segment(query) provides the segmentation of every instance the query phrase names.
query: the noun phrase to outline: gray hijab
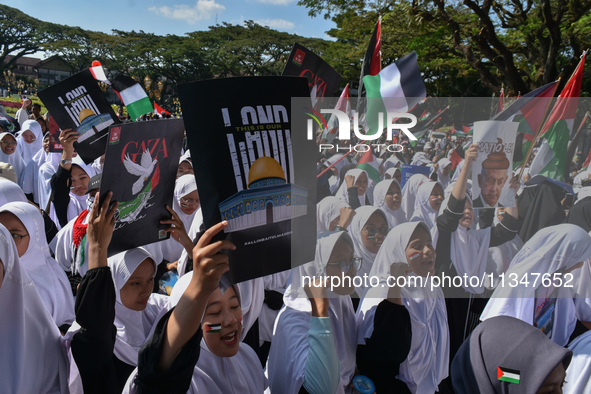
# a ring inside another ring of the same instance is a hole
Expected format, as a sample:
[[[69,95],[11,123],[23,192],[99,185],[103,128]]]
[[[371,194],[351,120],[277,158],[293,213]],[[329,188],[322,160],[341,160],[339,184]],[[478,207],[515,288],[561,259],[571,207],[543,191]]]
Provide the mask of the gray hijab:
[[[462,345],[453,360],[451,367],[451,376],[454,389],[457,394],[479,393],[483,394],[504,393],[536,393],[546,378],[561,361],[567,367],[572,357],[572,352],[554,343],[540,330],[518,319],[507,316],[497,316],[480,323],[470,336]],[[519,384],[498,380],[498,374],[499,368],[509,369],[519,371],[520,379]]]

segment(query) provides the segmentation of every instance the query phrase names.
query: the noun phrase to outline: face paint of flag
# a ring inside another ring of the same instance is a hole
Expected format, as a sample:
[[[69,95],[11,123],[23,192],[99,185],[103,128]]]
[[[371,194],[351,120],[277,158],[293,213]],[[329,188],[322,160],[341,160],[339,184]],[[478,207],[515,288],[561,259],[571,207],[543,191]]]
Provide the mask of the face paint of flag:
[[[410,260],[414,260],[418,258],[418,256],[419,258],[421,253],[420,252],[416,252],[412,254],[409,257]]]
[[[498,366],[498,380],[516,384],[520,384],[520,371],[502,367]]]
[[[211,324],[206,324],[206,328],[205,332],[208,333],[217,333],[221,332],[221,324],[209,325]]]

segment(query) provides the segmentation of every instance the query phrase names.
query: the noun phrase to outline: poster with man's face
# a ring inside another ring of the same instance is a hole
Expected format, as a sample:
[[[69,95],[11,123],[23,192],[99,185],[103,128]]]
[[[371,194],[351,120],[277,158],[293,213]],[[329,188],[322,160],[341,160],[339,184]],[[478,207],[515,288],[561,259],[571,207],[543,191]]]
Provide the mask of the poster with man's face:
[[[514,191],[509,188],[512,175],[512,160],[518,126],[518,122],[490,121],[474,122],[474,142],[478,147],[478,156],[472,168],[472,195],[474,208],[487,208],[510,207],[515,206],[515,198]]]

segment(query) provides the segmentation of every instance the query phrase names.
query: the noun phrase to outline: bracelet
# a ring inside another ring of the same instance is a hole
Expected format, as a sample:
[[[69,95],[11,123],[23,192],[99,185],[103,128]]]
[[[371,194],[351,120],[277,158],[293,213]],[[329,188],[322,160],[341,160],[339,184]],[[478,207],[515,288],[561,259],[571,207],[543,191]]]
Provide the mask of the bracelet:
[[[335,232],[342,231],[348,232],[347,231],[347,230],[341,226],[340,225],[336,225],[334,229]]]

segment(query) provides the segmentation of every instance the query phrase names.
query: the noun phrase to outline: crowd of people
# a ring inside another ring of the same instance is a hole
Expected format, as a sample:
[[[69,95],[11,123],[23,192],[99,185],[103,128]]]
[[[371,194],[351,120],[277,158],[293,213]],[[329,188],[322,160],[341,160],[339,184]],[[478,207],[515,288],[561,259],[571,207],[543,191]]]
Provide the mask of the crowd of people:
[[[230,240],[212,241],[228,225],[225,221],[205,229],[190,151],[180,157],[170,217],[162,219],[172,237],[107,257],[118,206],[110,193],[101,205],[95,196],[101,184],[102,158],[86,165],[75,153],[76,131],[62,130],[58,139],[63,149],[59,154],[49,150],[46,118],[26,101],[17,117],[21,131],[0,133],[0,323],[3,345],[0,354],[1,393],[373,393],[591,393],[591,172],[585,169],[575,176],[575,187],[536,174],[514,175],[506,181],[518,201],[514,207],[473,209],[471,171],[479,153],[469,137],[424,138],[413,145],[401,138],[402,152],[384,150],[374,155],[380,180],[358,166],[363,153],[326,150],[319,152],[316,221],[318,233],[314,261],[282,272],[235,284],[227,282],[228,251],[237,248]],[[500,191],[493,188],[482,194],[487,206],[495,207]],[[403,180],[402,164],[428,168]],[[355,145],[356,141],[337,141],[342,146]],[[573,206],[568,201],[568,194],[577,194]],[[366,277],[372,281],[343,280]]]

